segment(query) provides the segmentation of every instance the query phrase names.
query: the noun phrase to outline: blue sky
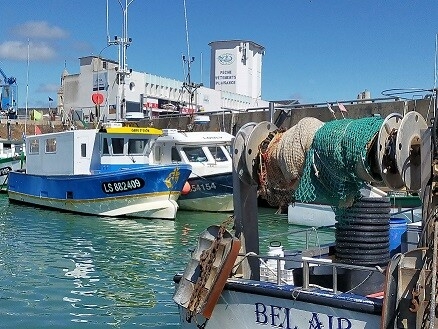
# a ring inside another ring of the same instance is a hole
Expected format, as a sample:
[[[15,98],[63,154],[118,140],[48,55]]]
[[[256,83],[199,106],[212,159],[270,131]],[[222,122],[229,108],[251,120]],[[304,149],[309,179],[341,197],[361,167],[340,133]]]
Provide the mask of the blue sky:
[[[359,92],[368,89],[373,97],[381,97],[382,90],[394,88],[433,88],[435,83],[436,37],[438,30],[438,0],[418,1],[385,0],[380,1],[310,0],[186,0],[189,33],[190,55],[196,57],[192,67],[192,80],[209,85],[210,57],[209,42],[230,39],[252,40],[266,48],[262,70],[262,98],[266,100],[297,99],[304,103],[348,100],[355,99]],[[117,49],[113,46],[101,51],[106,45],[106,0],[16,0],[3,3],[0,24],[0,66],[7,75],[16,77],[19,87],[19,106],[24,107],[27,98],[29,107],[48,107],[48,96],[56,100],[56,92],[60,83],[60,77],[65,65],[69,73],[79,73],[79,57],[101,53],[105,58],[117,59]],[[128,7],[128,36],[134,40],[128,51],[128,66],[133,69],[180,80],[184,79],[182,57],[187,51],[183,0],[134,0]],[[122,10],[118,0],[109,0],[110,36],[121,35],[122,25]],[[27,40],[29,40],[30,65],[27,70]]]

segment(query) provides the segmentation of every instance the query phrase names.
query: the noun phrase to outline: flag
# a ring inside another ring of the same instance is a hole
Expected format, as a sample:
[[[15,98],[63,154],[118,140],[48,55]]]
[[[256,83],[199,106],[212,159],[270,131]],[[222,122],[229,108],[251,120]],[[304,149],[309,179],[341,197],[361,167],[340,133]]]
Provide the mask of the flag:
[[[35,126],[35,135],[43,134],[42,133],[42,132],[40,128],[36,125]]]
[[[54,100],[50,97],[48,97],[49,102],[52,101]]]
[[[337,104],[341,112],[348,112],[344,105],[338,102]]]
[[[33,120],[37,121],[42,119],[43,117],[42,113],[38,111],[34,110],[33,109],[31,116],[32,120]]]
[[[327,106],[330,112],[333,114],[335,113],[330,104],[328,103],[327,102]]]

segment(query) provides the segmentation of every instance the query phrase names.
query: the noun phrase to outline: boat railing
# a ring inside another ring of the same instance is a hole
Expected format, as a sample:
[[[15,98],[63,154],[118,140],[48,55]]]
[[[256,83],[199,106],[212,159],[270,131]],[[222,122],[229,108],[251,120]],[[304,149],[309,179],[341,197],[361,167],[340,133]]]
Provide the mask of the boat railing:
[[[392,212],[391,215],[392,218],[397,218],[397,216],[401,216],[400,215],[405,217],[411,222],[415,222],[416,220],[414,219],[418,218],[418,220],[421,220],[421,215],[416,215],[414,212],[417,210],[422,210],[422,206],[417,206],[419,207],[414,207],[402,210],[396,212]]]
[[[269,236],[269,240],[273,241],[272,240],[272,239],[280,236],[286,236],[284,235],[291,236],[297,234],[301,234],[305,233],[305,249],[307,249],[310,247],[310,243],[312,234],[316,234],[315,246],[319,247],[320,245],[319,243],[318,230],[326,229],[330,229],[335,227],[335,225],[328,225],[330,226],[310,227],[306,227],[299,229],[291,231],[288,231],[281,233]]]
[[[354,270],[367,272],[371,273],[376,272],[382,273],[385,271],[379,266],[371,267],[339,263],[335,263],[329,258],[315,258],[329,253],[329,245],[319,248],[315,248],[308,250],[306,250],[301,254],[300,261],[302,269],[302,289],[307,290],[313,287],[310,282],[311,268],[317,266],[324,266],[331,267],[332,285],[331,289],[334,293],[338,293],[338,278],[339,270]],[[267,266],[265,260],[275,260],[277,265],[273,269],[267,268],[275,274],[277,281],[275,282],[279,285],[284,284],[290,284],[284,281],[284,273],[285,269],[282,269],[281,263],[292,259],[296,262],[299,261],[295,258],[293,258],[289,255],[283,256],[266,256],[252,254],[246,256],[251,257],[257,257],[261,263]],[[305,256],[306,252],[308,256]]]
[[[338,283],[337,279],[338,275],[338,269],[346,269],[362,271],[371,272],[376,272],[383,273],[383,269],[378,266],[374,267],[369,267],[354,265],[339,263],[333,263],[331,259],[318,259],[310,257],[302,257],[303,267],[303,289],[310,289],[310,265],[317,265],[332,266],[332,289],[334,293],[338,293]]]
[[[317,266],[326,267],[331,267],[332,287],[330,288],[324,287],[325,289],[329,289],[336,294],[340,292],[338,289],[338,274],[342,274],[341,270],[351,270],[367,272],[370,274],[369,277],[375,272],[384,273],[384,270],[379,266],[370,267],[366,266],[346,264],[333,262],[331,258],[323,256],[329,255],[331,245],[327,245],[317,248],[313,248],[282,256],[258,255],[254,253],[250,253],[245,255],[240,255],[238,256],[254,257],[258,258],[259,262],[269,271],[273,274],[276,279],[276,284],[292,284],[286,278],[290,279],[293,270],[302,269],[302,283],[301,287],[304,291],[315,287],[310,281],[311,269]],[[289,261],[297,264],[291,268],[284,267],[284,264]],[[276,266],[269,267],[267,263],[270,259],[276,261]],[[365,279],[363,283],[367,280]]]

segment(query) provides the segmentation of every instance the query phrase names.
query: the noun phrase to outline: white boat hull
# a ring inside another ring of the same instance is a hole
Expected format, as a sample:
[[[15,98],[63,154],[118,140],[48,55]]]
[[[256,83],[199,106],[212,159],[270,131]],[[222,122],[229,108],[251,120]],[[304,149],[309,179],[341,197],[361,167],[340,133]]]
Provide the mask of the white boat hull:
[[[265,295],[271,293],[278,293],[278,289],[273,288],[264,290],[260,283],[253,281],[254,286],[253,293],[248,285],[248,281],[228,280],[242,286],[241,288],[245,292],[230,290],[226,287],[214,309],[212,316],[206,323],[205,328],[210,329],[237,328],[315,328],[340,329],[352,328],[357,329],[374,329],[379,328],[381,318],[379,314],[371,314],[350,310],[340,302],[338,307],[330,306],[311,302],[299,301],[316,294],[310,291],[298,290],[291,286],[286,298],[278,298]],[[180,306],[181,322],[181,328],[197,328],[195,323],[202,324],[206,320],[199,315],[189,323],[186,319],[186,310]],[[328,292],[324,294],[318,294],[321,300],[336,300],[336,295]],[[297,298],[300,294],[302,298]]]
[[[173,196],[168,194],[164,195],[150,196],[129,196],[130,205],[126,205],[126,198],[93,199],[85,200],[64,200],[42,197],[37,197],[30,195],[9,191],[9,199],[17,202],[37,205],[39,206],[77,213],[81,213],[91,215],[114,217],[119,217],[124,216],[129,217],[148,218],[175,219],[178,208],[176,200],[178,195]]]
[[[330,226],[334,225],[336,222],[335,218],[335,214],[330,206],[326,205],[316,204],[297,203],[294,205],[288,205],[288,222],[289,224],[315,227]]]
[[[313,204],[297,203],[288,206],[288,224],[315,227],[332,226],[336,224],[335,214],[332,209],[331,206],[319,204]],[[421,221],[422,212],[421,208],[403,208],[399,209],[395,208],[391,208],[390,213],[392,218],[397,218],[404,219],[408,222],[414,222]]]

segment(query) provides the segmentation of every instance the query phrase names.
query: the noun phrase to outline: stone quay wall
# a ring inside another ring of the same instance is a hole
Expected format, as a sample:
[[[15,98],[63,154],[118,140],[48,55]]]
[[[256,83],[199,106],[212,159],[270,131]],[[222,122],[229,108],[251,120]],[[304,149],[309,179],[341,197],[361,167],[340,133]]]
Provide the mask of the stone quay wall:
[[[303,117],[314,117],[324,122],[335,119],[350,118],[359,118],[377,115],[384,117],[392,113],[398,113],[402,115],[409,111],[418,111],[429,123],[434,114],[434,99],[422,99],[406,101],[375,101],[353,104],[344,104],[347,112],[340,112],[339,108],[335,103],[330,104],[335,113],[331,113],[326,105],[305,106],[307,105],[280,106],[271,111],[267,109],[253,109],[236,113],[227,112],[207,113],[199,113],[195,115],[209,115],[210,122],[203,123],[193,123],[193,116],[178,116],[139,121],[138,126],[152,126],[162,129],[172,129],[202,131],[226,131],[235,135],[244,124],[251,122],[271,121],[275,123],[281,121],[280,127],[287,129],[298,123]],[[20,140],[25,135],[33,135],[38,129],[43,133],[47,133],[60,131],[70,128],[63,125],[61,121],[45,119],[38,121],[0,118],[0,139],[7,139]],[[94,127],[90,123],[89,128]],[[80,124],[79,128],[84,128]]]

